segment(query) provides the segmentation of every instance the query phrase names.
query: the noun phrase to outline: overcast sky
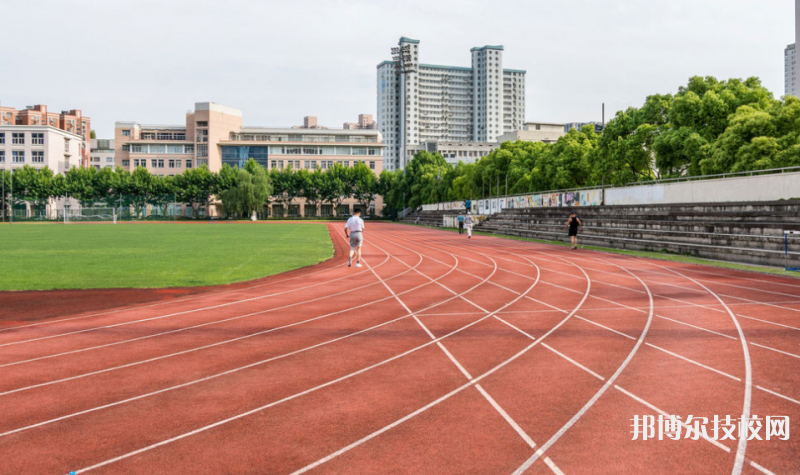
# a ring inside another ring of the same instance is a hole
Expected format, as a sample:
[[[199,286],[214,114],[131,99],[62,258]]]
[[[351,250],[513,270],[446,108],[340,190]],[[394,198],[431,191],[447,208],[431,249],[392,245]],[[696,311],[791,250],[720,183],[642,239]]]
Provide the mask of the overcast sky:
[[[20,108],[42,102],[55,110],[78,108],[91,118],[100,138],[111,137],[117,119],[158,124],[180,124],[195,102],[212,101],[243,109],[245,125],[286,126],[301,124],[304,115],[318,115],[320,124],[336,127],[362,113],[376,113],[376,64],[390,58],[390,50],[402,35],[420,40],[420,62],[470,67],[470,47],[504,44],[504,67],[527,70],[526,116],[528,120],[569,122],[599,120],[602,101],[607,103],[607,118],[625,107],[641,105],[649,94],[674,92],[692,75],[711,75],[721,78],[758,76],[778,98],[784,94],[784,46],[794,42],[794,2],[790,0],[401,0],[295,0],[291,1],[207,0],[0,0],[0,104]]]

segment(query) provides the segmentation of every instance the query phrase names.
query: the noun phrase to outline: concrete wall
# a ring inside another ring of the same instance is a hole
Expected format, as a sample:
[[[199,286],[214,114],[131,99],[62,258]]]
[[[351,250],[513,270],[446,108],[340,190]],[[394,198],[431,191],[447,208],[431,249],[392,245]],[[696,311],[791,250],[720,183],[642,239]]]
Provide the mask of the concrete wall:
[[[606,190],[606,205],[699,203],[739,202],[756,201],[776,201],[784,199],[800,198],[800,173],[785,173],[779,174],[726,178],[720,179],[613,188]]]

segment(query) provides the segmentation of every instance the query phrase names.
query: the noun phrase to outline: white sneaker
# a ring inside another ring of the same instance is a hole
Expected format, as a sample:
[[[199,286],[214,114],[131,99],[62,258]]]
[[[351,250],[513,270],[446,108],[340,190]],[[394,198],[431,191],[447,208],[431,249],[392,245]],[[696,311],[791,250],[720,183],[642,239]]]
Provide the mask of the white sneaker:
[[[361,268],[362,266],[363,265],[359,262],[357,262],[356,266],[357,268]]]

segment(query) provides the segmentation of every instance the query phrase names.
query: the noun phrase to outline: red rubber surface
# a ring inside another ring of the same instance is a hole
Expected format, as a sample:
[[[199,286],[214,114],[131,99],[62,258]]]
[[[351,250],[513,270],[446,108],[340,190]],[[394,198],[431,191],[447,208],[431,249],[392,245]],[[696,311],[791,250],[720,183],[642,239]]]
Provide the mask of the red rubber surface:
[[[337,225],[330,225],[337,257],[318,266],[254,282],[221,288],[165,291],[114,291],[20,294],[0,294],[6,316],[0,322],[0,474],[121,473],[263,474],[320,473],[429,473],[433,474],[588,473],[800,473],[800,435],[787,440],[749,441],[744,448],[729,440],[631,441],[632,416],[666,414],[701,417],[755,415],[789,416],[795,426],[800,419],[800,281],[480,236],[471,239],[449,232],[375,223],[367,227],[363,268],[346,268],[346,243]]]

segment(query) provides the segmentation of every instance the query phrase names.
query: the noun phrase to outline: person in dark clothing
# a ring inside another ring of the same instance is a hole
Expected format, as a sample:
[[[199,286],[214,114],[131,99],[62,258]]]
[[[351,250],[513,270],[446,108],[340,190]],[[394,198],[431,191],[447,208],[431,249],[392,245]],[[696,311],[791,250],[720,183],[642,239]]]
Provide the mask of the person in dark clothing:
[[[570,214],[568,221],[566,225],[566,229],[571,240],[571,249],[576,250],[578,246],[578,234],[582,225],[581,221],[578,217],[576,212],[573,210]]]
[[[465,210],[468,212],[472,211],[471,210],[471,205],[472,203],[470,199],[466,199],[468,200],[465,200]]]
[[[459,213],[458,220],[458,226],[459,234],[463,234],[464,230],[464,222],[465,218],[463,214],[464,213]]]

